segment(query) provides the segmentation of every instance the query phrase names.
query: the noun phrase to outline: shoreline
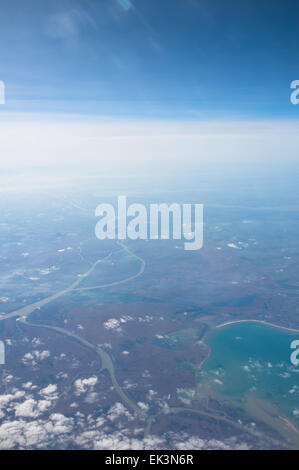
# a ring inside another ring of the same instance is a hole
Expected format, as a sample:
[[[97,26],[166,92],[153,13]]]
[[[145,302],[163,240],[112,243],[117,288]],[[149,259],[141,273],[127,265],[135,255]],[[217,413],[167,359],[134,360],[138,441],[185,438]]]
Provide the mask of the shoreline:
[[[287,327],[282,326],[262,320],[259,320],[250,319],[246,320],[241,320],[229,321],[218,325],[217,324],[215,328],[222,328],[229,325],[233,324],[242,323],[248,323],[250,322],[259,323],[276,328],[277,328],[293,332],[298,333],[299,333],[299,329],[298,329]]]
[[[223,328],[226,326],[241,323],[250,323],[248,322],[259,323],[264,324],[264,325],[276,328],[281,329],[295,333],[299,333],[299,329],[281,326],[262,320],[249,319],[245,320],[240,320],[230,321],[213,326],[214,327],[209,326],[209,328],[207,332],[206,332],[201,340],[209,350],[207,357],[202,360],[198,367],[199,372],[209,358],[211,353],[211,349],[206,342],[207,336],[213,332],[216,328]]]

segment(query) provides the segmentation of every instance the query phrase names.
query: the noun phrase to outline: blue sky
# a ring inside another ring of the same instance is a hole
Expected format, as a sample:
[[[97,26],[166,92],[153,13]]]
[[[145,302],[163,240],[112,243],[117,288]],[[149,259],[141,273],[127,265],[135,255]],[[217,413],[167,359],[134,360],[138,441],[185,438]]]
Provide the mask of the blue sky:
[[[0,8],[0,79],[6,82],[7,110],[14,110],[146,116],[156,117],[201,119],[220,118],[266,118],[298,117],[299,110],[290,104],[290,82],[299,78],[299,32],[298,25],[299,5],[297,1],[215,0],[58,0],[2,0]]]
[[[0,168],[33,167],[64,164],[96,166],[111,171],[121,164],[123,169],[132,168],[143,162],[143,170],[177,167],[177,171],[198,169],[209,163],[213,169],[229,165],[233,168],[255,168],[262,160],[266,168],[298,161],[299,137],[299,106],[290,103],[291,81],[299,79],[299,5],[297,1],[233,0],[0,0],[0,78],[6,85],[6,104],[0,106]]]

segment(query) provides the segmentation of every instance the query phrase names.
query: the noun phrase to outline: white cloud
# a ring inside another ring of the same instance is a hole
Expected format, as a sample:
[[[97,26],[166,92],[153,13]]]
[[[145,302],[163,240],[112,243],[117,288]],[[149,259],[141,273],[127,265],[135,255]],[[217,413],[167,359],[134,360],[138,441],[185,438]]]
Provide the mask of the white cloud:
[[[132,418],[132,416],[125,406],[122,403],[118,402],[109,409],[107,416],[109,420],[113,421],[120,417],[121,416],[125,416],[130,419]]]
[[[50,351],[46,350],[41,351],[35,350],[31,352],[25,354],[22,360],[23,363],[26,364],[36,365],[37,361],[42,361],[50,357]]]
[[[15,413],[16,417],[28,417],[35,418],[39,416],[48,409],[51,405],[51,401],[47,400],[44,400],[36,401],[32,398],[29,398],[23,402],[19,404],[16,404],[15,409]]]
[[[0,449],[11,449],[15,448],[19,449],[38,448],[47,448],[53,441],[56,442],[57,436],[62,435],[67,443],[70,439],[68,435],[73,430],[73,419],[65,417],[64,415],[56,413],[51,415],[48,420],[26,421],[22,419],[20,420],[6,421],[0,425]]]
[[[249,448],[246,444],[234,437],[221,441],[204,439],[186,434],[169,432],[161,436],[152,435],[145,439],[143,437],[143,427],[135,427],[131,429],[122,422],[124,417],[131,421],[136,419],[122,403],[118,402],[113,405],[104,416],[95,416],[90,413],[85,416],[83,412],[75,411],[74,417],[67,417],[60,413],[51,412],[52,401],[47,399],[36,400],[30,395],[24,399],[25,392],[20,390],[13,390],[15,392],[0,396],[0,404],[7,409],[15,410],[15,419],[3,421],[5,413],[0,414],[2,421],[0,425],[0,449],[46,449],[54,446],[62,449],[70,447],[85,449],[164,449],[170,448],[175,449],[242,449]],[[94,376],[86,379],[82,379],[79,388],[93,387],[96,382]],[[53,395],[56,391],[56,386],[51,384],[39,391],[39,395]],[[141,402],[137,404],[144,409],[148,408],[145,403]],[[23,398],[22,403],[15,402]]]
[[[33,387],[33,386],[32,382],[27,382],[23,384],[22,383],[22,387],[28,390],[32,389]]]
[[[114,330],[119,332],[121,331],[120,322],[119,320],[112,318],[104,322],[104,328],[108,330]]]
[[[44,388],[40,390],[39,394],[45,396],[47,399],[52,400],[56,399],[58,398],[57,391],[57,385],[55,384],[50,384]]]
[[[149,405],[143,402],[139,401],[138,403],[139,409],[140,407],[143,411],[147,412],[149,409]]]
[[[236,244],[232,243],[228,243],[227,246],[231,248],[240,249]]]
[[[94,403],[99,399],[99,395],[95,392],[89,392],[85,398],[84,400],[85,402],[90,404]]]
[[[25,396],[25,392],[23,391],[14,391],[16,392],[12,393],[0,395],[0,409],[4,409],[3,408],[7,409],[8,404],[13,401],[17,400]]]
[[[98,378],[94,376],[91,376],[93,377],[82,379],[78,379],[74,382],[75,392],[76,395],[80,395],[87,392],[88,391],[90,392],[98,382]]]

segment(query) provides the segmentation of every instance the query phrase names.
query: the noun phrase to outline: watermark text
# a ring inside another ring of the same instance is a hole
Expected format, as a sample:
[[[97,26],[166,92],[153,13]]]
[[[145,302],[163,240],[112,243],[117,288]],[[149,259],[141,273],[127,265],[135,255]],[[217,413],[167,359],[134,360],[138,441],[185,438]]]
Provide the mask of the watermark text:
[[[202,248],[203,244],[203,204],[182,204],[174,203],[169,205],[165,203],[157,204],[150,204],[148,209],[145,205],[139,203],[135,203],[128,206],[126,196],[118,196],[117,212],[112,204],[104,203],[98,205],[95,211],[95,216],[101,218],[96,225],[95,230],[96,237],[101,240],[108,239],[114,239],[123,240],[127,238],[134,240],[140,239],[145,240],[149,239],[153,240],[158,239],[162,239],[185,240],[184,247],[185,250],[198,250]]]
[[[299,364],[299,340],[294,340],[291,344],[291,349],[295,349],[294,350],[291,355],[290,360],[291,358],[291,362],[294,366],[298,366]]]

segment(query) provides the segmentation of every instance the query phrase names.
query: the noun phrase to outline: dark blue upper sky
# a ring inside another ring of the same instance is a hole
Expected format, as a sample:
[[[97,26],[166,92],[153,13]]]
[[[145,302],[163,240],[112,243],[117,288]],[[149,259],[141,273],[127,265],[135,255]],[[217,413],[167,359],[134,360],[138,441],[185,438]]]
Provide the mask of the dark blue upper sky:
[[[147,115],[172,118],[184,117],[204,119],[234,117],[263,117],[271,118],[298,117],[299,107],[290,104],[290,82],[299,78],[299,5],[297,1],[233,0],[0,0],[0,79],[6,83],[7,109],[15,110],[133,115]]]

